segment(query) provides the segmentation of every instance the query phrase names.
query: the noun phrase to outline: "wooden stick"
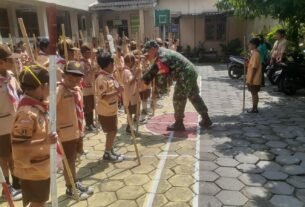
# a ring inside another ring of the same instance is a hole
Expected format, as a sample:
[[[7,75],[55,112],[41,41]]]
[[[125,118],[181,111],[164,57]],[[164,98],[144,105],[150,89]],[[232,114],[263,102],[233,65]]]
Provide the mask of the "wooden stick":
[[[62,39],[64,47],[64,56],[66,61],[66,65],[68,62],[68,55],[67,44],[66,40],[65,29],[64,24],[61,24],[62,35]]]
[[[3,44],[3,40],[1,32],[0,33],[0,44]]]
[[[10,32],[9,34],[9,42],[11,47],[10,48],[13,53],[14,51],[14,47],[13,40]]]
[[[139,165],[141,165],[141,162],[139,154],[137,145],[136,140],[135,132],[132,121],[129,110],[128,106],[125,105],[125,109],[127,114],[127,120],[130,127],[131,133],[131,138],[135,149],[138,162]]]
[[[7,201],[9,205],[9,207],[14,207],[14,204],[9,190],[8,185],[6,182],[5,178],[4,177],[3,172],[0,166],[0,182],[2,185],[3,191],[5,195]]]
[[[80,30],[79,32],[81,40],[82,40],[82,43],[86,42],[85,41],[84,36],[82,31]]]
[[[156,102],[156,81],[154,77],[152,84],[152,105],[153,111],[152,116],[155,116]]]
[[[34,52],[35,58],[36,60],[38,56],[37,40],[35,33],[33,33],[33,47],[35,50],[35,54]]]
[[[110,52],[113,54],[115,53],[115,50],[113,38],[111,34],[110,35],[108,26],[105,26],[105,27],[107,38],[109,45]]]
[[[27,50],[29,55],[33,62],[35,61],[35,59],[32,49],[30,45],[30,43],[27,32],[26,31],[24,23],[22,18],[18,18],[18,20],[21,32],[23,36],[24,40],[25,41]]]
[[[246,83],[246,64],[244,64],[244,72],[243,76],[244,74],[243,81],[243,100],[242,111],[244,114],[245,110],[245,99]],[[246,36],[244,36],[244,50],[246,53]]]

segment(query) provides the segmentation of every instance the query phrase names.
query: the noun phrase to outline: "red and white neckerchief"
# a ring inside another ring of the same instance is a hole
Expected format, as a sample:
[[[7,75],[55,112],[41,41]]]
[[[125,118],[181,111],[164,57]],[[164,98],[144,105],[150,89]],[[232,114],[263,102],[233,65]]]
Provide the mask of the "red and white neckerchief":
[[[69,88],[62,82],[59,84],[61,85],[73,95],[74,100],[76,108],[75,108],[77,116],[78,122],[78,128],[80,131],[82,135],[84,131],[84,119],[83,104],[81,95],[77,89],[73,89]]]
[[[40,50],[38,53],[38,55],[48,56],[45,52]]]
[[[98,75],[102,75],[108,77],[108,78],[113,80],[114,86],[117,90],[120,86],[120,85],[116,79],[114,78],[113,74],[111,74],[103,70],[101,70]]]
[[[56,56],[56,64],[59,65],[65,65],[66,64],[66,60],[63,58],[59,56]]]
[[[31,106],[36,108],[40,110],[43,114],[47,114],[48,112],[48,104],[42,102],[38,100],[32,98],[26,95],[22,97],[18,105],[18,109],[19,108],[23,106]]]
[[[6,73],[6,77],[5,77],[1,75],[0,76],[0,81],[1,85],[4,83],[8,93],[9,98],[15,109],[17,108],[17,105],[19,101],[19,97],[16,90],[14,88],[11,83],[12,75],[8,73]]]

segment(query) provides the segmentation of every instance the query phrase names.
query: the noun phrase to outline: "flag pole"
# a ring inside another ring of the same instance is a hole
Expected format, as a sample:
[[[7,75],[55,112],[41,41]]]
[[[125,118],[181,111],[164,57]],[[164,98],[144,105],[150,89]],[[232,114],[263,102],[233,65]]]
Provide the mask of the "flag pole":
[[[56,41],[57,37],[56,36],[57,31],[56,10],[56,5],[52,5],[47,8],[49,38],[49,42],[50,54],[49,59],[50,87],[49,85],[50,93],[50,129],[51,133],[56,133],[56,81],[57,83],[56,76]],[[50,148],[50,162],[51,193],[51,197],[52,207],[58,207],[57,188],[56,180],[57,176],[56,155],[57,157],[56,144],[52,144]]]

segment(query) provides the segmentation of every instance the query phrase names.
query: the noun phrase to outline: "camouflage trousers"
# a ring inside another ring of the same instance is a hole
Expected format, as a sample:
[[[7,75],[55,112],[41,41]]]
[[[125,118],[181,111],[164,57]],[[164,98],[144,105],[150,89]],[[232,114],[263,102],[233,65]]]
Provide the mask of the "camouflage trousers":
[[[197,75],[193,75],[186,78],[182,81],[177,80],[174,90],[173,101],[175,120],[180,120],[184,118],[184,114],[187,100],[188,98],[196,110],[200,115],[202,115],[208,112],[208,109],[199,93],[200,93],[199,88],[197,82]]]

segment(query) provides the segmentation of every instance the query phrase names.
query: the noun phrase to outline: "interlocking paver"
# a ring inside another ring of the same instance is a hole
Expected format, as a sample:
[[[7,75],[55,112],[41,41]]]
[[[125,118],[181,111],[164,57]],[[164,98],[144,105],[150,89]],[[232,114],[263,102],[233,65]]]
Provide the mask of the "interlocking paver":
[[[278,171],[274,171],[268,170],[269,171],[265,171],[262,175],[269,180],[286,180],[288,178],[288,174]]]
[[[240,206],[245,204],[248,200],[244,195],[237,191],[222,191],[215,196],[225,205],[236,206]]]
[[[267,189],[263,187],[246,187],[242,189],[242,193],[248,198],[251,200],[255,200],[259,198],[265,199],[269,199],[271,197],[272,193]]]
[[[168,180],[172,185],[172,186],[179,187],[186,187],[191,186],[194,182],[194,178],[190,175],[175,175]]]
[[[299,165],[285,165],[287,166],[283,166],[281,169],[281,171],[290,175],[300,175],[305,174],[305,167],[303,167]]]
[[[216,162],[218,165],[226,167],[234,167],[238,165],[238,163],[235,159],[231,158],[218,158]]]
[[[190,201],[193,196],[193,195],[192,191],[188,188],[182,187],[173,187],[165,193],[165,195],[169,201],[180,202],[178,201],[186,202]]]
[[[244,186],[244,184],[239,181],[239,180],[235,178],[222,177],[220,178],[216,181],[216,184],[221,188],[225,190],[241,190]]]
[[[282,165],[291,165],[300,163],[301,160],[294,156],[290,156],[280,155],[282,156],[277,156],[276,158],[276,162]]]
[[[266,183],[265,186],[268,189],[273,193],[276,194],[286,195],[290,195],[294,192],[294,188],[290,185],[284,182],[276,181],[270,181]]]
[[[229,167],[220,167],[216,169],[215,172],[219,175],[225,177],[230,177],[235,178],[239,176],[242,173],[235,168]]]
[[[247,174],[245,173],[240,176],[239,175],[239,179],[246,185],[249,186],[262,186],[267,182],[265,178],[260,175],[256,174]]]
[[[302,201],[301,203],[299,200],[292,196],[278,195],[274,195],[276,196],[273,196],[271,200],[270,200],[272,204],[276,206],[277,207],[303,207]]]
[[[241,163],[255,164],[260,159],[254,155],[250,154],[240,154],[236,156],[235,159]]]
[[[305,177],[303,176],[290,176],[287,180],[287,182],[297,188],[304,188],[305,190]]]
[[[215,195],[221,190],[215,183],[211,182],[200,182],[199,185],[199,194],[201,194],[213,196]]]

